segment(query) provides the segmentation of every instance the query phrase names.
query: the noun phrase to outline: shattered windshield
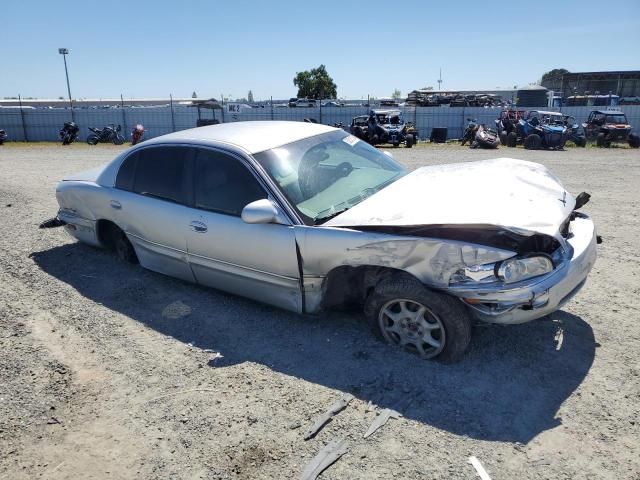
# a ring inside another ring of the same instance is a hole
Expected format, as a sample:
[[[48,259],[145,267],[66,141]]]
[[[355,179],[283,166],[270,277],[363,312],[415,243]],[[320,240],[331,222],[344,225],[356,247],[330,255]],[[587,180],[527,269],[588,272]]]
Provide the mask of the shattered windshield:
[[[357,138],[342,131],[335,131],[304,139],[254,155],[308,225],[318,225],[347,210],[406,174],[405,168],[385,154]]]

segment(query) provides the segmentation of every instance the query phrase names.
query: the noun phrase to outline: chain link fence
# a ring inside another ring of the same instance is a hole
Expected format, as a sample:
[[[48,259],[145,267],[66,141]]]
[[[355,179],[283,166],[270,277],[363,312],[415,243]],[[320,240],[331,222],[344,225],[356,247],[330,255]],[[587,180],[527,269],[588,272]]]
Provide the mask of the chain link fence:
[[[89,133],[88,127],[102,127],[110,124],[121,125],[124,137],[129,137],[131,129],[137,124],[145,125],[145,138],[151,138],[172,132],[196,127],[199,116],[197,108],[176,104],[164,106],[148,107],[74,108],[74,119],[80,128],[79,140],[84,140]],[[222,110],[202,110],[200,118],[216,120],[222,123],[244,121],[302,121],[308,118],[327,125],[342,125],[347,131],[354,117],[367,115],[371,107],[362,105],[348,106],[288,107],[269,103],[252,108],[237,104],[224,104]],[[71,109],[57,108],[2,107],[0,111],[0,129],[6,130],[9,141],[57,141],[59,131],[65,122],[71,120]],[[422,107],[404,106],[391,108],[402,111],[405,121],[412,121],[417,127],[419,140],[429,139],[432,128],[447,128],[449,139],[461,137],[469,117],[492,127],[502,108],[462,107]],[[542,106],[539,110],[555,110],[575,117],[578,123],[584,122],[595,107],[567,107],[551,109]],[[620,106],[636,132],[640,131],[640,106]]]

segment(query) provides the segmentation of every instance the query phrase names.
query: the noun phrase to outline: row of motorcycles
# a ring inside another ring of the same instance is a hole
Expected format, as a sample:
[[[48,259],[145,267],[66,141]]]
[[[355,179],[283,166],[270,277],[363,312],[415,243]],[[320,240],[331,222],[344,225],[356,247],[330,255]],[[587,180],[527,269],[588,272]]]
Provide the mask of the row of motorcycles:
[[[121,132],[121,125],[110,124],[102,128],[88,127],[92,133],[88,135],[86,142],[90,145],[95,145],[98,143],[112,143],[115,145],[122,145],[125,139]],[[74,142],[78,137],[80,128],[74,121],[69,122],[65,122],[62,129],[58,132],[63,145],[68,145]],[[138,124],[133,127],[131,134],[131,144],[134,145],[141,142],[145,131],[143,125]]]

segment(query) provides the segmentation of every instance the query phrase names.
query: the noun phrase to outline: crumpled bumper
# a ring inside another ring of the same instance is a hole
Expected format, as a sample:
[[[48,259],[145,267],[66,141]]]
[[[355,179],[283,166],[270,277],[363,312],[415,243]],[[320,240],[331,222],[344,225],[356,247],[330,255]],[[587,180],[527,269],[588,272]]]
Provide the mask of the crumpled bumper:
[[[472,314],[478,319],[485,322],[503,324],[513,324],[522,323],[542,317],[559,309],[571,299],[584,285],[588,275],[596,260],[596,249],[597,239],[594,224],[586,215],[572,221],[568,243],[572,250],[568,252],[562,264],[558,265],[552,273],[513,285],[496,284],[461,287],[452,287],[445,291],[462,299],[468,306]]]

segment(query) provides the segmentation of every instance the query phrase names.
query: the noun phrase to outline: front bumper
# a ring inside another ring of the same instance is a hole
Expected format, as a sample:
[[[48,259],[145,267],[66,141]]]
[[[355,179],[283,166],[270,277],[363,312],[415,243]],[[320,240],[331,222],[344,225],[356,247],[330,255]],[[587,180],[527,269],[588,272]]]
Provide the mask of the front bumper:
[[[551,273],[512,285],[494,284],[453,287],[445,291],[460,298],[468,305],[471,312],[477,319],[485,322],[501,324],[513,324],[522,323],[542,317],[559,309],[571,299],[585,284],[588,274],[595,263],[597,239],[594,224],[587,216],[581,216],[571,221],[570,236],[567,241],[570,248],[563,262]]]

